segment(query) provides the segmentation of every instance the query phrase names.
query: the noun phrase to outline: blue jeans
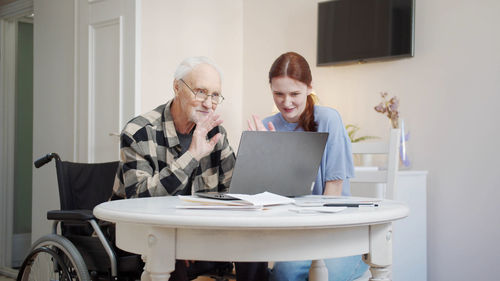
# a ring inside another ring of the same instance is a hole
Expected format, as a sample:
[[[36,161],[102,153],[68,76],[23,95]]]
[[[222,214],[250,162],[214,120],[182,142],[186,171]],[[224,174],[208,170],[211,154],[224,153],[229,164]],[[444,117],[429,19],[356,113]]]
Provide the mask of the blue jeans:
[[[368,265],[362,261],[361,256],[357,255],[358,256],[353,256],[338,258],[328,259],[324,261],[328,270],[328,281],[351,281],[362,276],[368,268]],[[308,280],[309,270],[312,260],[306,261],[282,262],[276,262],[273,267],[270,277],[270,281],[303,281]]]

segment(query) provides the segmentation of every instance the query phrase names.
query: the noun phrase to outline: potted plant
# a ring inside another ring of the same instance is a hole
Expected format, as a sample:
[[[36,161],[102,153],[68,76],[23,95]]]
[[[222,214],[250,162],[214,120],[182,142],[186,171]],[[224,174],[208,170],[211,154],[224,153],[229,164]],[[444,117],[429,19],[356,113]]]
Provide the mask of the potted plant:
[[[356,135],[360,128],[356,125],[350,124],[346,124],[345,128],[350,139],[352,144],[353,143],[364,141],[370,139],[377,139],[380,137],[374,136],[365,136],[357,137]],[[368,166],[372,165],[372,155],[368,154],[355,154],[353,155],[354,165],[357,166]]]
[[[346,130],[351,141],[351,143],[354,143],[370,139],[376,139],[379,137],[373,136],[368,136],[356,137],[356,133],[361,129],[357,126],[352,124],[347,124],[345,127]]]

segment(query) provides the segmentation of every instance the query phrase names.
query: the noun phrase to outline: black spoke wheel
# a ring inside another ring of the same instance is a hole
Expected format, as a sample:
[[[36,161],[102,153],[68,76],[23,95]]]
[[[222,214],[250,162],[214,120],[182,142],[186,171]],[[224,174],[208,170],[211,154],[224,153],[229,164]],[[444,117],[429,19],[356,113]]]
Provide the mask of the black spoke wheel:
[[[43,237],[36,241],[30,252],[23,263],[18,275],[17,281],[89,281],[91,280],[86,266],[81,255],[73,244],[66,238],[55,234],[51,234]]]

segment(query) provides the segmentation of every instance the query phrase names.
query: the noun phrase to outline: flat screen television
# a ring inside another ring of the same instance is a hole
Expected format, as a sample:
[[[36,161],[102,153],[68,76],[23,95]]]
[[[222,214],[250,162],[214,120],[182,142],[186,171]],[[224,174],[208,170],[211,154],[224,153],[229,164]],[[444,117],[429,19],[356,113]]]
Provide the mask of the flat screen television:
[[[414,10],[415,0],[335,0],[331,1],[318,3],[317,66],[377,60],[414,56]]]

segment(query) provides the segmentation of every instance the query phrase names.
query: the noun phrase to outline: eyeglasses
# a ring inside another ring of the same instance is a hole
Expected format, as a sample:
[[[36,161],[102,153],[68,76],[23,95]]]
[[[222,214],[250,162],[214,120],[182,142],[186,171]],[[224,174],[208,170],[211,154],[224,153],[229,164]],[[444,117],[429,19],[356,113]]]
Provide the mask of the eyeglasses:
[[[195,95],[195,99],[199,101],[204,101],[208,99],[208,97],[211,97],[211,100],[213,104],[221,104],[224,99],[225,98],[221,95],[216,93],[217,94],[208,94],[208,90],[204,89],[196,89],[196,91],[195,91],[182,79],[179,80]]]

